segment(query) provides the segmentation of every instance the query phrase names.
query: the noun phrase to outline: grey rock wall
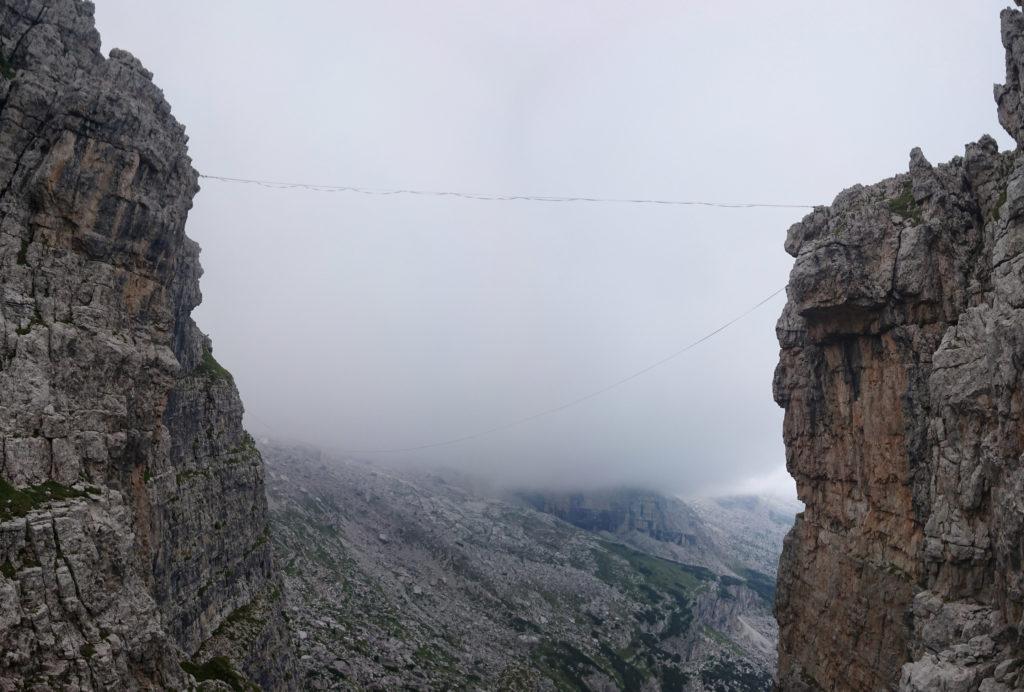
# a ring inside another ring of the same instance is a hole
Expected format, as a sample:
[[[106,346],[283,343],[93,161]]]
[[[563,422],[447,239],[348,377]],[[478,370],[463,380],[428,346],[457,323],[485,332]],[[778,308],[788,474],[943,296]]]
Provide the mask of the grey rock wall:
[[[91,3],[78,0],[8,0],[0,4],[0,564],[0,689],[184,687],[192,683],[180,663],[191,669],[223,655],[238,674],[268,689],[293,685],[294,669],[270,548],[260,455],[241,425],[242,406],[230,375],[213,359],[211,345],[189,316],[200,300],[198,246],[185,235],[185,220],[199,186],[187,152],[187,138],[149,72],[129,53],[118,50],[103,58]],[[254,657],[252,641],[264,646]]]
[[[1024,597],[1021,547],[1024,543],[1024,425],[1024,383],[1024,160],[1018,151],[1000,153],[993,138],[984,137],[948,164],[932,166],[918,149],[911,153],[909,172],[869,187],[857,186],[841,193],[830,207],[819,208],[790,229],[785,248],[796,258],[778,331],[782,351],[775,379],[775,398],[786,410],[784,429],[788,464],[806,508],[787,539],[780,567],[776,612],[780,626],[780,688],[789,689],[1008,690],[1024,684],[1017,676]],[[1002,36],[1007,52],[1007,84],[996,88],[1000,122],[1022,144],[1021,68],[1024,63],[1024,14],[1005,9]]]

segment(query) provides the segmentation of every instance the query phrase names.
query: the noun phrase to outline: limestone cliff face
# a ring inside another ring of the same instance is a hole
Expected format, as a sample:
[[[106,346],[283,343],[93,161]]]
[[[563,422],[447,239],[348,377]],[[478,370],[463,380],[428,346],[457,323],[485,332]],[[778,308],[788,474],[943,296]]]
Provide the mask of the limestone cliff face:
[[[651,492],[636,490],[615,490],[568,493],[520,493],[522,497],[537,510],[545,512],[586,530],[619,533],[641,532],[656,540],[689,545],[707,545],[710,541],[705,528],[697,515],[684,504]]]
[[[1002,690],[1024,684],[1017,672],[1022,652],[1018,634],[1024,609],[1024,574],[1021,564],[1024,535],[1024,383],[1024,159],[1019,150],[1000,154],[993,139],[984,137],[947,165],[931,166],[918,149],[911,153],[909,172],[869,187],[856,186],[840,194],[831,207],[819,208],[790,229],[785,248],[796,258],[778,331],[782,350],[774,384],[775,398],[786,410],[784,429],[788,464],[806,508],[787,539],[780,567],[776,612],[780,627],[779,686],[785,690],[825,689]],[[1020,144],[1024,143],[1024,109],[1020,107],[1024,57],[1024,14],[1006,9],[1002,16],[1008,83],[995,89],[1001,122]]]
[[[242,407],[231,376],[213,360],[210,343],[191,320],[190,311],[200,302],[198,246],[184,234],[185,220],[199,186],[187,152],[185,133],[147,71],[128,53],[116,50],[103,57],[90,3],[78,0],[6,0],[0,3],[0,689],[185,688],[193,684],[187,672],[212,660],[221,677],[240,675],[266,688],[290,687],[295,676],[269,545],[261,458],[241,424]]]

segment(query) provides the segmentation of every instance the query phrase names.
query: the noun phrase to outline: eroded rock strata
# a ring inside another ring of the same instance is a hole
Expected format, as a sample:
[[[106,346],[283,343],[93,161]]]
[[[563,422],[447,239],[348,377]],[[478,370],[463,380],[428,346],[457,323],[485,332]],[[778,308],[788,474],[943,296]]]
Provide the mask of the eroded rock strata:
[[[1022,411],[1024,407],[1024,176],[1024,109],[1021,105],[1024,17],[1018,10],[1002,12],[1002,37],[1007,53],[1007,84],[995,88],[1001,123],[1017,142],[1019,150],[1001,153],[990,136],[968,145],[964,156],[934,167],[918,149],[911,153],[909,172],[870,186],[855,186],[789,229],[785,249],[796,258],[778,334],[782,349],[774,385],[776,401],[786,409],[784,429],[788,464],[806,509],[787,539],[780,568],[776,611],[780,626],[779,686],[785,690],[1008,690],[1024,686],[1019,633],[1024,606],[1024,488]]]
[[[86,689],[189,688],[196,678],[243,679],[267,688],[288,688],[295,675],[279,600],[280,588],[271,560],[261,458],[241,424],[242,407],[231,376],[213,358],[210,343],[189,316],[200,300],[198,246],[184,234],[185,219],[199,185],[186,150],[187,137],[148,71],[131,55],[118,49],[103,57],[90,3],[79,0],[5,0],[0,11],[0,689]]]

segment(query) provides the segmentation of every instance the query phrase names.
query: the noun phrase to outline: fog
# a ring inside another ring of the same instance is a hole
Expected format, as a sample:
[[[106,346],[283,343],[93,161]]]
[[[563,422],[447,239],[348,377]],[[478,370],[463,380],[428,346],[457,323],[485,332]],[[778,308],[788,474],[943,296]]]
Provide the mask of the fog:
[[[96,1],[104,48],[127,48],[149,67],[188,132],[195,168],[206,174],[366,187],[780,203],[828,203],[842,188],[906,171],[909,150],[919,144],[933,163],[949,159],[986,132],[1009,144],[996,121],[991,87],[1004,76],[997,12],[1005,3],[988,1],[747,2],[453,2]],[[649,365],[713,330],[785,285],[792,259],[781,249],[787,227],[801,217],[801,210],[473,201],[446,197],[382,196],[269,189],[204,180],[187,225],[202,250],[204,303],[193,313],[241,390],[253,434],[301,440],[339,451],[407,447],[468,435],[573,400]],[[781,438],[782,413],[771,399],[771,380],[778,352],[773,326],[785,299],[781,296],[715,337],[644,376],[565,411],[455,445],[367,458],[454,465],[502,482],[565,486],[626,483],[688,495],[738,491],[792,494]]]

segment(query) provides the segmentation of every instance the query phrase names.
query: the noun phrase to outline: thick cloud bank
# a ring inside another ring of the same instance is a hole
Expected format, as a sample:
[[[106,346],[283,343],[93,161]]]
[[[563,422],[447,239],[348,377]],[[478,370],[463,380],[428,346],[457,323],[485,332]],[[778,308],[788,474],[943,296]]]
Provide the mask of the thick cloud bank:
[[[986,85],[1002,78],[996,2],[719,3],[463,2],[284,3],[98,0],[97,15],[106,46],[130,45],[155,73],[189,132],[196,168],[210,174],[384,187],[741,201],[828,203],[836,190],[903,169],[911,146],[920,145],[935,163],[962,152],[960,143],[999,132]],[[340,449],[409,446],[471,433],[568,401],[654,362],[748,308],[785,283],[791,260],[781,249],[786,228],[801,215],[795,210],[749,210],[475,201],[271,190],[206,181],[190,218],[190,234],[203,245],[205,301],[196,314],[241,387],[251,429]],[[644,484],[684,494],[734,488],[786,488],[780,412],[771,400],[771,378],[778,351],[773,329],[781,298],[704,345],[610,394],[565,412],[465,444],[418,453],[411,458],[463,465],[515,483]]]

